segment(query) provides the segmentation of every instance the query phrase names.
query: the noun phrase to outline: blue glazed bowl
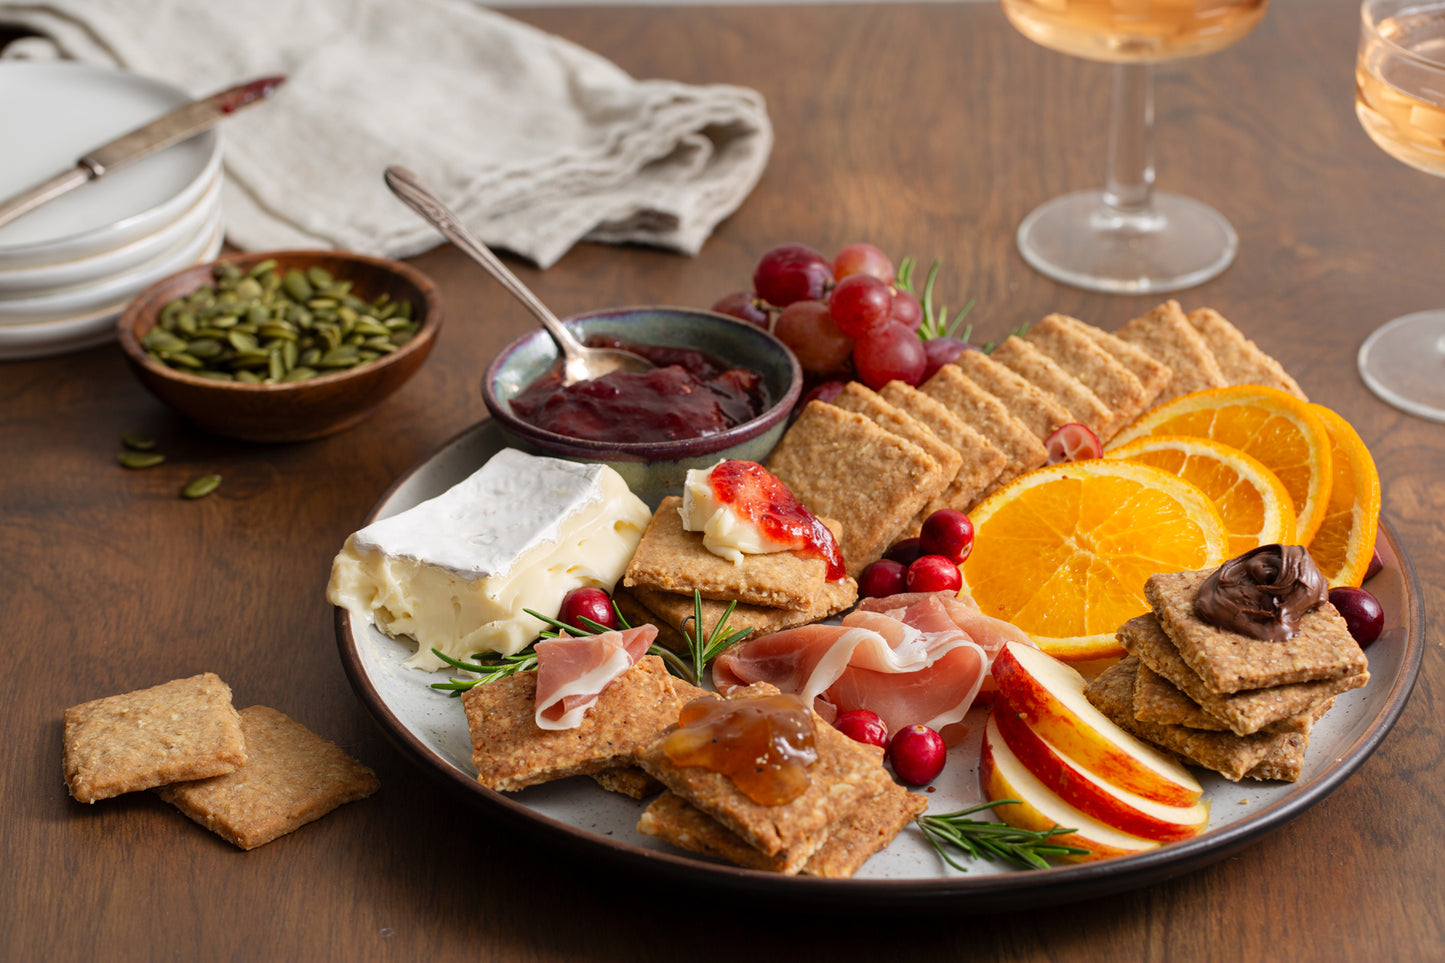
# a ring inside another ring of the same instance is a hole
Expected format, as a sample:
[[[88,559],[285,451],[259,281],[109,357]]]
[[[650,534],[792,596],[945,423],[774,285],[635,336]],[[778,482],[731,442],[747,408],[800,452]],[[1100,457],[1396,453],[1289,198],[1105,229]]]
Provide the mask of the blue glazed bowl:
[[[662,442],[609,442],[580,439],[544,430],[515,417],[508,402],[559,361],[559,353],[550,336],[541,328],[512,342],[488,365],[481,388],[486,406],[510,444],[529,452],[580,461],[603,462],[617,470],[635,493],[654,509],[666,495],[680,494],[688,469],[708,468],[724,457],[763,462],[780,438],[801,392],[803,377],[795,356],[774,335],[758,327],[708,310],[668,307],[630,307],[595,311],[563,320],[583,339],[598,333],[637,343],[691,348],[712,354],[734,365],[760,372],[773,404],[758,417],[720,433],[702,437]]]

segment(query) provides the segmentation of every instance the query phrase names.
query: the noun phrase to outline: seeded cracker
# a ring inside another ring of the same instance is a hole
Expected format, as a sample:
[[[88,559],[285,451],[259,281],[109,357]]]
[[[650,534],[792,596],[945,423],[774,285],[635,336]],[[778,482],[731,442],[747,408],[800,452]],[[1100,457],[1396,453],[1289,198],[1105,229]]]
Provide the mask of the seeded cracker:
[[[1085,425],[1098,434],[1105,434],[1104,429],[1114,421],[1116,413],[1087,386],[1055,362],[1036,346],[1016,336],[1010,336],[997,346],[989,357],[1009,368],[1039,388],[1068,410],[1072,421]]]
[[[254,849],[317,819],[341,805],[367,797],[380,787],[375,774],[340,748],[275,709],[255,705],[239,713],[248,755],[245,765],[231,773],[199,781],[173,784],[156,789],[157,794],[191,819],[244,850]]]
[[[1068,410],[1026,379],[982,352],[970,350],[961,354],[954,364],[976,384],[999,399],[1013,415],[1026,425],[1039,439],[1046,439],[1058,428],[1075,420]]]
[[[831,403],[838,407],[867,417],[886,430],[918,446],[939,463],[950,484],[956,476],[963,457],[957,450],[943,442],[924,424],[885,400],[882,396],[857,381],[846,384],[845,388]]]
[[[810,401],[769,458],[767,465],[811,511],[822,517],[844,520],[845,528],[840,543],[849,576],[855,577],[869,563],[880,558],[890,543],[919,510],[947,487],[949,480],[942,467],[921,448],[886,431],[867,418],[822,402]]]
[[[1194,602],[1210,571],[1156,574],[1146,579],[1145,594],[1164,632],[1175,644],[1184,662],[1199,675],[1209,692],[1230,693],[1308,681],[1338,679],[1367,672],[1367,660],[1339,613],[1327,601],[1317,605],[1301,618],[1299,634],[1285,642],[1261,641],[1207,624],[1194,614]]]
[[[960,468],[948,488],[919,512],[909,527],[918,526],[932,512],[945,508],[967,511],[977,502],[988,485],[1002,473],[1009,459],[984,436],[950,411],[943,404],[914,387],[900,381],[892,381],[885,385],[880,394],[887,401],[926,425],[941,440],[959,452],[961,456]]]
[[[1004,404],[968,378],[956,364],[944,366],[920,387],[923,393],[943,405],[953,414],[977,431],[1004,454],[1007,460],[1005,466],[985,488],[980,497],[985,496],[1027,471],[1042,465],[1047,461],[1047,451],[1042,442],[1025,424],[1011,414]]]
[[[1123,365],[1139,380],[1146,394],[1145,408],[1158,402],[1160,394],[1173,377],[1172,370],[1140,347],[1099,328],[1063,315],[1051,315],[1086,336]]]
[[[1158,388],[1148,392],[1137,376],[1080,329],[1081,323],[1060,314],[1050,314],[1028,331],[1025,338],[1058,365],[1085,385],[1115,414],[1102,428],[1101,441],[1107,440],[1142,413],[1158,392]]]
[[[77,801],[87,803],[180,780],[200,779],[231,772],[246,762],[247,756],[239,717],[232,704],[230,688],[211,672],[136,691],[108,697],[69,708],[64,713],[64,774],[70,793]]]
[[[640,769],[632,766],[619,766],[591,774],[591,778],[604,789],[640,800],[655,795],[664,789],[663,785]]]
[[[734,631],[751,628],[755,637],[821,620],[849,608],[857,599],[857,584],[852,578],[825,583],[813,605],[805,609],[773,608],[738,603],[728,618],[728,626]],[[695,605],[692,596],[639,587],[630,590],[656,621],[677,629],[680,636],[684,621],[693,619]],[[727,609],[727,603],[705,598],[702,602],[702,629],[704,636],[710,634]]]
[[[1118,337],[1141,348],[1158,361],[1169,366],[1173,377],[1155,400],[1156,405],[1193,391],[1225,386],[1229,384],[1205,341],[1188,321],[1177,301],[1169,300],[1155,308],[1147,314],[1128,323],[1116,333]]]
[[[715,555],[704,546],[701,534],[685,531],[679,510],[684,501],[679,496],[669,496],[660,503],[625,573],[623,583],[628,589],[647,588],[687,595],[690,604],[694,589],[707,599],[736,600],[760,606],[800,609],[810,607],[822,594],[827,581],[827,563],[821,559],[787,552],[745,556],[739,564]]]
[[[628,589],[619,582],[612,594],[613,601],[622,618],[633,627],[651,623],[659,630],[655,643],[673,651],[679,652],[686,649],[686,641],[681,632],[675,627],[669,624],[640,601],[633,590]]]
[[[1276,360],[1261,350],[1235,326],[1213,309],[1203,308],[1189,313],[1188,319],[1209,347],[1228,383],[1232,385],[1263,385],[1283,390],[1304,401],[1309,400],[1298,384]]]

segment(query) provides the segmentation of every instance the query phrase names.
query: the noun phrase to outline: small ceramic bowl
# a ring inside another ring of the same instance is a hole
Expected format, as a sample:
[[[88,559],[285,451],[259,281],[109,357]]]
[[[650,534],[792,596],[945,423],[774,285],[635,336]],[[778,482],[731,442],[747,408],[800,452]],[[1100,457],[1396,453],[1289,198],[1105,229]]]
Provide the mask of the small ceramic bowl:
[[[797,359],[774,335],[758,327],[712,311],[675,307],[630,307],[591,312],[564,320],[583,339],[600,333],[634,343],[692,348],[711,354],[736,366],[761,373],[772,405],[756,418],[714,435],[665,442],[611,442],[580,439],[544,430],[516,417],[508,402],[555,364],[560,355],[550,336],[541,328],[516,340],[497,355],[485,373],[481,392],[489,411],[510,443],[529,452],[581,461],[604,462],[616,469],[640,498],[655,508],[666,495],[680,494],[688,469],[708,468],[723,458],[764,461],[786,429],[789,413],[800,396],[803,379]]]
[[[442,320],[441,303],[434,284],[425,275],[406,264],[339,251],[299,250],[234,254],[178,272],[148,287],[128,306],[118,321],[118,338],[130,366],[141,382],[160,400],[202,428],[218,435],[254,442],[295,442],[323,437],[353,426],[368,416],[415,373],[430,353]],[[156,324],[161,309],[171,301],[214,283],[214,267],[226,263],[245,271],[267,259],[275,259],[278,271],[321,267],[337,279],[353,281],[352,293],[369,302],[386,293],[393,301],[409,300],[420,328],[411,340],[394,352],[355,367],[292,383],[260,384],[209,380],[170,367],[150,357],[141,341]]]

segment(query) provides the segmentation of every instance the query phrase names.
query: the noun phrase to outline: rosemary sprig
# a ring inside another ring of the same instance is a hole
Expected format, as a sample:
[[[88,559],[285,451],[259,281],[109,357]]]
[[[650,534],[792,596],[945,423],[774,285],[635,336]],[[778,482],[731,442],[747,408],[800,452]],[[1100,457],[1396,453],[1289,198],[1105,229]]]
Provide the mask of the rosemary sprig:
[[[446,692],[455,697],[479,684],[490,683],[518,673],[536,668],[537,658],[535,652],[529,649],[507,656],[499,656],[485,660],[478,658],[473,662],[456,659],[432,647],[432,653],[444,662],[454,668],[478,674],[476,678],[466,679],[454,679],[441,683],[431,683],[431,688]]]
[[[919,816],[915,821],[943,860],[960,871],[967,872],[967,867],[956,861],[945,847],[951,846],[963,850],[970,858],[991,861],[1001,858],[1026,868],[1043,869],[1049,866],[1044,857],[1087,854],[1088,850],[1066,845],[1047,843],[1050,838],[1076,831],[1057,826],[1045,831],[1024,830],[1002,823],[966,818],[983,810],[1006,804],[1019,804],[1019,800],[1001,799],[951,813]]]
[[[918,334],[921,340],[925,341],[941,337],[955,337],[963,341],[968,341],[972,331],[971,323],[958,332],[958,326],[976,303],[971,298],[950,322],[947,307],[939,307],[935,312],[932,293],[942,261],[935,260],[930,267],[921,294],[914,290],[913,275],[917,263],[913,258],[904,256],[897,267],[894,286],[918,297],[923,311],[923,317]]]
[[[711,660],[733,645],[752,634],[752,628],[735,631],[729,631],[728,621],[737,604],[735,600],[730,603],[711,631],[704,636],[702,629],[702,601],[699,591],[694,591],[694,614],[688,619],[684,619],[682,629],[692,666],[685,668],[685,674],[673,672],[694,685],[702,685],[705,671]],[[693,622],[689,632],[687,621]],[[675,668],[674,664],[669,660],[669,668]],[[662,650],[655,653],[662,655]]]

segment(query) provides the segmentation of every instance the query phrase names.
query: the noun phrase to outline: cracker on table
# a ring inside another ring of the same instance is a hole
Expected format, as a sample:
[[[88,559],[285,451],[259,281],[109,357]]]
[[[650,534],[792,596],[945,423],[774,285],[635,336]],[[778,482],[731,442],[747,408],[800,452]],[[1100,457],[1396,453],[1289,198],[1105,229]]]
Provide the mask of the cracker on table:
[[[782,805],[760,805],[742,793],[727,776],[699,766],[678,766],[668,758],[662,747],[673,726],[637,752],[637,762],[648,772],[697,809],[709,815],[766,856],[784,856],[779,872],[794,873],[800,870],[823,843],[833,826],[855,810],[861,801],[886,790],[893,780],[882,766],[883,750],[851,740],[809,710],[813,721],[817,760],[808,767],[809,785],[801,795]],[[778,691],[764,684],[756,684],[731,692],[728,701],[742,701]]]
[[[941,404],[961,420],[977,431],[1002,452],[1007,460],[1003,469],[984,487],[981,498],[1027,471],[1042,465],[1047,461],[1048,454],[1043,442],[998,399],[975,383],[955,363],[941,366],[938,372],[921,386],[921,391]]]
[[[909,527],[909,532],[935,511],[945,508],[967,511],[977,502],[990,483],[1002,473],[1009,460],[1005,454],[974,428],[953,413],[940,402],[907,383],[895,380],[886,384],[880,393],[884,399],[924,424],[941,440],[958,451],[961,457],[960,467],[948,488],[921,510]]]
[[[1099,428],[1101,441],[1106,441],[1143,412],[1163,386],[1163,381],[1152,391],[1148,390],[1134,373],[1080,328],[1081,323],[1062,314],[1050,314],[1028,331],[1025,338],[1060,367],[1088,387],[1113,413],[1111,420]]]
[[[1056,315],[1068,326],[1083,334],[1127,368],[1140,382],[1147,396],[1146,408],[1158,402],[1160,394],[1172,378],[1172,371],[1167,364],[1157,360],[1142,348],[1100,328],[1064,315]]]
[[[197,781],[176,783],[155,789],[158,796],[181,811],[184,815],[244,850],[251,850],[320,818],[343,804],[371,796],[381,785],[373,771],[336,745],[275,709],[257,705],[239,712],[247,750],[247,762],[231,773]]]
[[[868,564],[880,558],[895,537],[924,505],[941,493],[951,480],[939,463],[918,446],[888,432],[864,416],[813,400],[807,405],[768,459],[767,465],[815,515],[841,520],[845,526],[840,542],[848,574],[854,577]]]
[[[1086,699],[1117,725],[1141,739],[1175,753],[1198,765],[1218,772],[1232,781],[1238,781],[1287,745],[1307,741],[1308,732],[1257,733],[1247,736],[1238,736],[1229,731],[1215,732],[1142,721],[1136,719],[1134,702],[1135,674],[1140,660],[1129,655],[1099,675],[1085,690]]]
[[[520,672],[495,682],[475,686],[461,695],[473,747],[473,760],[481,784],[497,791],[511,791],[575,775],[588,775],[629,763],[635,749],[650,742],[661,729],[675,721],[682,703],[660,658],[649,654],[607,686],[576,728],[544,731],[535,724],[536,671]]]
[[[173,782],[206,778],[231,772],[246,762],[247,755],[239,717],[232,704],[230,688],[213,673],[208,672],[132,692],[106,697],[68,708],[64,714],[63,770],[69,791],[77,801],[87,803]]]
[[[1146,580],[1145,594],[1162,629],[1173,642],[1184,662],[1201,678],[1207,691],[1229,693],[1308,681],[1339,679],[1368,671],[1367,658],[1349,632],[1345,621],[1327,600],[1303,615],[1297,636],[1284,642],[1262,641],[1205,623],[1194,613],[1194,602],[1211,571],[1154,574]]]
[[[1213,309],[1202,308],[1189,313],[1188,320],[1200,334],[1215,358],[1224,376],[1230,385],[1263,385],[1283,390],[1304,401],[1308,398],[1293,377],[1272,357],[1263,351],[1234,325]]]
[[[963,352],[953,363],[979,387],[993,395],[1040,440],[1046,439],[1058,428],[1075,420],[1068,409],[1049,396],[1046,392],[1006,366],[980,351]]]
[[[1172,378],[1155,400],[1156,405],[1193,391],[1225,386],[1229,384],[1205,341],[1189,322],[1177,301],[1169,300],[1139,318],[1133,319],[1116,332],[1117,337],[1134,344],[1171,369]]]
[[[728,617],[728,625],[734,631],[752,628],[755,637],[818,621],[850,608],[857,599],[857,584],[851,577],[842,580],[826,582],[811,606],[800,609],[765,607],[739,603]],[[694,599],[688,595],[664,592],[639,586],[630,590],[656,621],[675,630],[680,639],[684,621],[693,619],[695,608]],[[727,609],[728,604],[719,600],[703,599],[702,604],[702,629],[705,636],[710,634]]]
[[[648,588],[691,596],[695,590],[707,599],[734,600],[767,607],[806,608],[821,594],[827,581],[827,563],[824,559],[788,552],[744,556],[738,564],[714,554],[704,546],[702,534],[685,530],[679,510],[684,502],[678,495],[664,498],[651,520],[624,575],[623,584],[627,589]],[[803,495],[794,488],[794,493],[807,504]],[[849,561],[846,547],[840,545]]]
[[[1323,702],[1343,692],[1365,685],[1370,677],[1367,670],[1337,679],[1292,683],[1223,694],[1211,691],[1202,678],[1190,668],[1152,612],[1127,621],[1119,630],[1116,638],[1129,653],[1139,657],[1147,668],[1208,714],[1239,735],[1280,727],[1297,727],[1299,718]],[[1145,704],[1140,704],[1140,718],[1149,721],[1190,723],[1180,720],[1145,714]],[[1154,703],[1147,703],[1150,712],[1168,712]]]
[[[851,381],[830,403],[838,407],[867,417],[886,430],[918,446],[939,463],[950,484],[956,476],[962,463],[962,456],[956,449],[942,441],[929,427],[908,413],[888,402],[881,395],[859,382]]]
[[[1072,421],[1085,425],[1102,436],[1118,416],[1092,389],[1065,369],[1032,343],[1012,334],[996,347],[988,358],[1007,367],[1037,387],[1067,410]]]

